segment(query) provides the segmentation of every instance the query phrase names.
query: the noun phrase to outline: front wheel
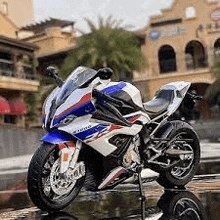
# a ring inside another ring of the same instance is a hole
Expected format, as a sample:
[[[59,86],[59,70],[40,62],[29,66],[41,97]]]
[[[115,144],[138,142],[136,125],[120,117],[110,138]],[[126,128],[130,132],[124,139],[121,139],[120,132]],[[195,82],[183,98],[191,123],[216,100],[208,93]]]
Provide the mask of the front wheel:
[[[161,173],[157,181],[161,185],[167,188],[172,188],[176,186],[179,187],[185,186],[187,183],[191,181],[197,170],[199,164],[200,158],[200,146],[198,138],[196,134],[189,124],[183,123],[178,127],[167,137],[172,140],[171,141],[169,145],[169,149],[174,149],[178,151],[178,150],[184,152],[188,152],[187,156],[179,163],[170,169],[165,172]],[[167,160],[169,160],[168,157]]]
[[[60,210],[66,207],[78,194],[84,183],[85,177],[85,165],[83,161],[77,163],[75,170],[69,170],[63,174],[60,173],[60,162],[59,151],[56,145],[51,144],[47,143],[42,143],[32,158],[28,170],[28,174],[27,178],[28,190],[29,195],[34,204],[39,208],[45,211],[55,211]]]

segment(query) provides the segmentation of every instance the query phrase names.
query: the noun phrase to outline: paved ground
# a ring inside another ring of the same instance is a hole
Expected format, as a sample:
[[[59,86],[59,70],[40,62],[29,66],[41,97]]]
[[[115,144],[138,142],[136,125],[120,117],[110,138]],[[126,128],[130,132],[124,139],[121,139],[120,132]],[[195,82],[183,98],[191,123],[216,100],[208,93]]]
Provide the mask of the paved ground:
[[[32,156],[33,155],[23,155],[25,156],[12,157],[10,158],[0,159],[0,175],[8,174],[12,174],[26,172],[30,161]],[[219,160],[220,162],[220,143],[207,143],[204,141],[202,141],[201,144],[201,161],[210,160]]]

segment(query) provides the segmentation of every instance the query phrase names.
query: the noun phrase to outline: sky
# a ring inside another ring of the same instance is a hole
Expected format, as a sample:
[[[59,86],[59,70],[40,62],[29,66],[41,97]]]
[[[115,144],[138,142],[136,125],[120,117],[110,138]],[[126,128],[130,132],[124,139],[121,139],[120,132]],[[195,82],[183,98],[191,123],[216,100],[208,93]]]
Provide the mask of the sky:
[[[121,19],[123,20],[122,25],[129,25],[133,26],[133,29],[140,29],[147,25],[148,20],[150,15],[154,15],[160,13],[160,9],[169,7],[173,0],[33,0],[35,21],[38,22],[42,21],[51,17],[54,18],[69,20],[74,21],[75,23],[74,27],[88,33],[88,27],[86,22],[83,18],[88,18],[96,24],[99,15],[106,19],[110,14],[115,19],[119,20]]]

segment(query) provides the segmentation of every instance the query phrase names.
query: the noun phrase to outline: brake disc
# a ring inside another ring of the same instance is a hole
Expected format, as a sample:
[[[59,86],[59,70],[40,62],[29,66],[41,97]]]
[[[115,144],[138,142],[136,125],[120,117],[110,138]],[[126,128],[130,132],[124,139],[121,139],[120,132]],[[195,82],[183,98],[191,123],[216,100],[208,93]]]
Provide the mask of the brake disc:
[[[62,174],[60,171],[60,159],[57,159],[53,165],[50,175],[50,182],[52,190],[58,195],[62,195],[70,193],[70,192],[74,187],[76,183],[77,179],[78,179],[85,175],[85,166],[83,162],[77,163],[75,167],[75,169],[71,169],[71,168],[65,173]]]

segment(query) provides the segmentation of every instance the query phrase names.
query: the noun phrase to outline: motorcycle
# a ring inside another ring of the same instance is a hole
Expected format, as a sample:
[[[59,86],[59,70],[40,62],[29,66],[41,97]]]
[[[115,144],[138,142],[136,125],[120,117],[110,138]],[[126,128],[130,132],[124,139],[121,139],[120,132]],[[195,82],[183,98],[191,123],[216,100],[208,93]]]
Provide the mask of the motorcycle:
[[[159,174],[158,183],[166,188],[173,187],[181,187],[187,184],[193,177],[196,172],[200,159],[200,146],[198,137],[191,125],[182,119],[178,119],[178,111],[182,108],[193,108],[195,101],[201,98],[190,91],[191,83],[182,81],[168,83],[160,88],[153,99],[142,104],[141,95],[138,89],[129,82],[111,82],[112,70],[109,68],[103,68],[97,71],[87,67],[80,66],[73,71],[64,82],[59,76],[58,71],[53,67],[47,67],[47,74],[54,78],[58,85],[47,98],[43,106],[42,114],[43,128],[48,132],[42,137],[40,146],[34,154],[29,165],[27,180],[29,196],[35,205],[41,209],[47,211],[61,210],[74,200],[82,187],[86,190],[95,191],[111,189],[121,183],[132,180],[139,184],[140,194],[144,199],[141,174],[142,168],[149,168]]]

